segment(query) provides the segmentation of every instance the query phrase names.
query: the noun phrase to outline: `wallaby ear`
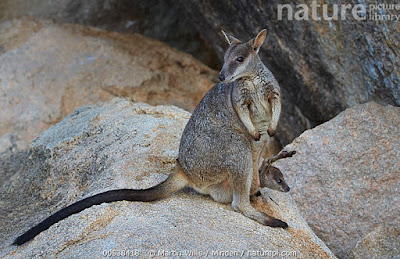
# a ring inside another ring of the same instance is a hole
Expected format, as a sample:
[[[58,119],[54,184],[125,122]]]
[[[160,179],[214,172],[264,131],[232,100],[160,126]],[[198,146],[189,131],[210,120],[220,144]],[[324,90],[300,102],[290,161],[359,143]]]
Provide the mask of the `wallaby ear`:
[[[262,29],[254,39],[253,42],[253,47],[254,51],[258,52],[260,47],[261,47],[265,40],[267,34],[267,30],[265,29],[263,29],[263,31]]]
[[[226,33],[222,30],[221,31],[225,37],[225,38],[229,45],[235,44],[236,43],[241,43],[239,42],[241,41],[236,38]]]

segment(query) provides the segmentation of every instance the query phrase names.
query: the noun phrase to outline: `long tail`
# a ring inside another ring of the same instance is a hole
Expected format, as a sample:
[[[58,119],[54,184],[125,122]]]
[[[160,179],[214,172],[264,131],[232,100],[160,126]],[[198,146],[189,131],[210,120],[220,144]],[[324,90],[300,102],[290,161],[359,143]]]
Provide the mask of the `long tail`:
[[[172,174],[163,182],[151,188],[139,190],[125,189],[112,190],[97,194],[74,203],[50,216],[37,225],[30,229],[22,235],[15,239],[12,245],[21,245],[37,236],[38,234],[47,229],[52,225],[70,216],[94,205],[99,205],[99,204],[125,200],[130,201],[142,201],[146,202],[161,199],[170,195],[188,185],[188,181],[183,172],[180,170],[177,172]]]

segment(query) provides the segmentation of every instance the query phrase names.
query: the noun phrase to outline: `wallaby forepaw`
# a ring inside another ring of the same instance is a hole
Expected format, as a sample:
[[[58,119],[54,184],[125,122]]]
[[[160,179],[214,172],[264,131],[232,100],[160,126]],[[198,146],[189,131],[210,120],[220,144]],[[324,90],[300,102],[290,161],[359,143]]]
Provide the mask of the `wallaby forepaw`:
[[[268,135],[271,137],[275,135],[276,134],[276,130],[274,129],[268,128],[267,131]]]
[[[261,137],[261,136],[260,132],[256,131],[255,133],[251,134],[253,139],[256,141],[259,141]]]
[[[281,228],[285,229],[288,228],[288,224],[285,222],[278,219],[270,219],[272,220],[267,220],[266,224],[265,225],[272,227]]]

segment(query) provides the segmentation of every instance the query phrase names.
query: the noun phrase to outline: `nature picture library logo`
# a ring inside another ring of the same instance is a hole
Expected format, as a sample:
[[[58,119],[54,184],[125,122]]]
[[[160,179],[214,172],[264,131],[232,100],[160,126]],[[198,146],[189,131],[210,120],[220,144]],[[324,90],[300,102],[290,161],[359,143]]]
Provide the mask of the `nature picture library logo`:
[[[288,19],[289,20],[298,20],[298,21],[311,19],[316,20],[345,20],[351,17],[358,21],[372,20],[381,21],[393,21],[398,22],[400,19],[400,3],[394,4],[383,3],[369,4],[318,4],[315,0],[310,4],[299,4],[295,6],[288,4],[278,4],[278,20]]]

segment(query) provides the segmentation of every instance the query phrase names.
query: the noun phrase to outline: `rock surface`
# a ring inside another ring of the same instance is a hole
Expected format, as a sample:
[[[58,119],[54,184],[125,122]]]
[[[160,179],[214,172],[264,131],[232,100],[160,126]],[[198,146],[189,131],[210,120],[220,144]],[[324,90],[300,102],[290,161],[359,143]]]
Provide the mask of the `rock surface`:
[[[302,213],[315,232],[332,250],[338,257],[347,257],[359,241],[358,247],[366,247],[366,241],[369,247],[360,254],[368,255],[359,258],[395,258],[399,251],[392,247],[393,257],[375,257],[375,251],[384,251],[384,256],[389,250],[385,247],[378,247],[386,242],[371,244],[375,234],[379,234],[381,239],[398,240],[398,234],[391,226],[400,226],[400,220],[400,168],[400,108],[391,106],[384,106],[371,102],[348,109],[333,119],[311,130],[306,131],[285,149],[290,150],[296,150],[297,154],[291,159],[277,161],[275,165],[281,169],[291,187],[291,194],[295,199]],[[378,226],[391,231],[378,231],[368,237]],[[396,239],[390,237],[392,230],[397,234]]]
[[[107,100],[116,96],[131,97],[136,100],[153,104],[174,104],[191,112],[211,86],[216,83],[211,81],[217,78],[216,73],[189,55],[171,48],[160,42],[135,34],[125,35],[77,25],[60,25],[45,21],[23,19],[3,22],[0,27],[0,153],[9,150],[19,150],[28,146],[39,133],[60,120],[79,106]]]
[[[16,18],[24,17],[28,16],[43,19],[50,19],[60,23],[72,23],[92,26],[112,31],[127,33],[138,33],[164,42],[173,47],[196,56],[199,60],[215,68],[220,65],[220,60],[212,49],[202,39],[192,23],[190,17],[186,17],[184,8],[178,1],[172,0],[165,0],[161,1],[157,0],[136,1],[126,0],[93,0],[89,1],[81,0],[65,0],[61,1],[35,0],[2,0],[0,3],[0,22]]]
[[[254,199],[255,206],[288,222],[290,228],[285,230],[266,227],[233,211],[230,205],[217,203],[206,197],[185,189],[163,200],[151,203],[131,202],[119,202],[104,204],[87,209],[56,224],[22,247],[9,246],[14,238],[53,212],[81,198],[114,188],[147,188],[161,181],[175,169],[175,160],[178,154],[179,139],[190,114],[178,108],[169,106],[155,106],[116,99],[103,105],[80,107],[59,123],[47,130],[33,142],[31,149],[2,156],[0,160],[1,194],[0,236],[1,244],[0,256],[25,258],[39,256],[68,258],[72,257],[87,258],[102,257],[104,253],[117,253],[123,250],[135,251],[144,257],[153,251],[160,257],[167,252],[176,252],[186,255],[186,251],[197,253],[197,257],[209,253],[217,252],[219,257],[229,254],[244,252],[246,256],[270,252],[296,251],[297,258],[327,258],[335,256],[314,234],[300,215],[291,195],[263,189],[263,198]]]
[[[398,226],[379,226],[370,233],[369,233],[362,239],[357,243],[350,256],[350,258],[358,259],[369,258],[400,258],[400,230]]]
[[[30,16],[53,19],[59,22],[77,23],[123,32],[137,32],[165,42],[172,46],[189,53],[215,69],[220,69],[222,64],[222,56],[227,47],[225,40],[220,32],[221,28],[241,39],[246,40],[252,38],[261,28],[267,28],[270,33],[260,53],[263,60],[274,74],[282,86],[283,106],[282,117],[277,135],[282,144],[287,144],[307,129],[331,119],[346,108],[371,100],[400,106],[400,72],[399,65],[400,33],[398,23],[392,20],[370,20],[376,14],[400,15],[398,10],[368,11],[368,20],[356,21],[348,10],[345,20],[340,15],[338,20],[289,20],[285,10],[281,20],[278,19],[278,6],[283,2],[276,0],[245,1],[211,0],[176,1],[170,0],[161,1],[99,0],[86,1],[80,0],[50,1],[46,0],[2,0],[0,4],[0,21],[21,16]],[[334,4],[340,7],[345,4],[363,4],[367,6],[379,4],[375,0],[357,1],[316,1],[317,4],[327,4],[331,17]],[[311,1],[299,0],[289,0],[284,3],[289,4],[296,13],[299,9],[298,5],[306,5],[311,10]],[[318,6],[316,16],[322,17],[322,7]],[[397,4],[396,0],[387,0],[384,5]]]

